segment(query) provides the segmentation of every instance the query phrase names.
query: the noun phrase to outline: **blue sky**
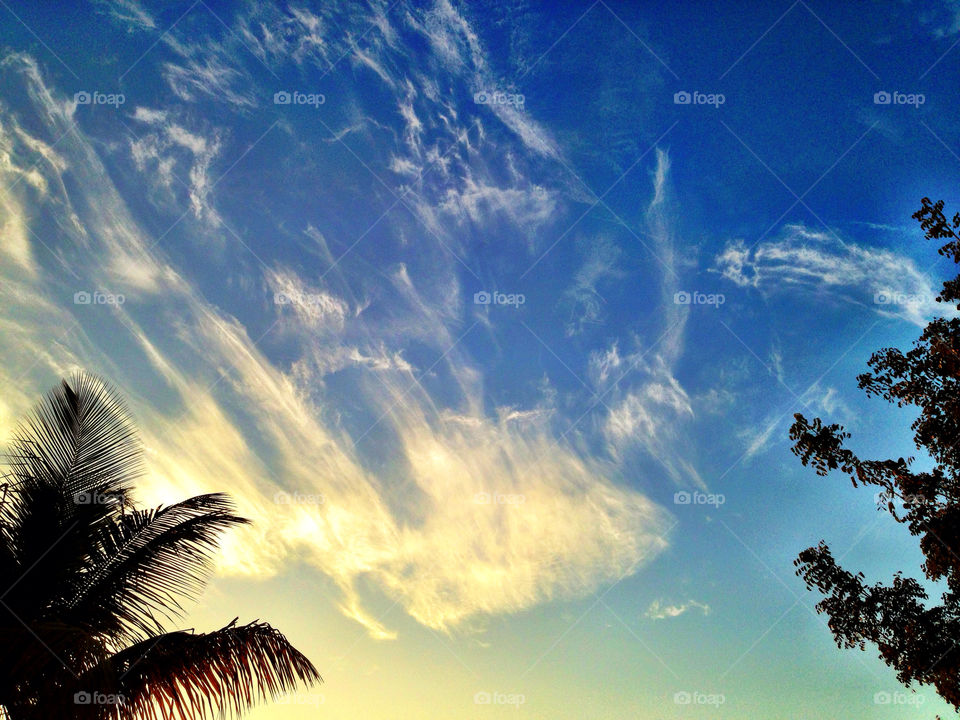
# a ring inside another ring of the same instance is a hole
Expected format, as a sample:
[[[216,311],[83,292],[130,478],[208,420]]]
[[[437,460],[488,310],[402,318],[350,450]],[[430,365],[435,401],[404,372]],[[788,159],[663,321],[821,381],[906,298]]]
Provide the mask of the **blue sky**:
[[[954,3],[708,3],[243,3],[111,1],[88,3],[2,3],[0,82],[0,434],[5,440],[39,393],[78,366],[103,374],[126,394],[143,433],[149,469],[140,498],[154,504],[209,490],[229,491],[254,525],[229,537],[210,590],[184,621],[207,628],[236,616],[268,619],[312,657],[326,684],[250,715],[257,718],[610,717],[662,718],[929,717],[945,708],[928,689],[907,696],[872,652],[839,652],[792,567],[797,552],[825,537],[847,564],[879,582],[899,568],[918,575],[919,555],[906,533],[842,478],[818,479],[792,457],[786,432],[795,411],[844,423],[864,455],[910,455],[909,413],[861,397],[855,380],[873,349],[908,344],[940,309],[933,299],[948,268],[909,217],[925,195],[959,209],[956,77],[960,64],[960,8]]]

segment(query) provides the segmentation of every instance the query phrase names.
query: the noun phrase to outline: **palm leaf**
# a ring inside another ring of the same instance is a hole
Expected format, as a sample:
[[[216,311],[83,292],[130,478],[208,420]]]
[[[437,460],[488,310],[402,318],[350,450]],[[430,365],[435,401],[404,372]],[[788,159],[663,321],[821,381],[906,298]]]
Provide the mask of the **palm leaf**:
[[[161,620],[179,614],[181,599],[196,595],[205,584],[220,533],[247,520],[235,515],[230,500],[223,494],[201,495],[167,507],[139,511],[126,501],[132,482],[141,472],[141,453],[130,419],[118,395],[99,378],[80,373],[51,391],[15,434],[0,506],[0,717],[30,720],[61,718],[100,720],[190,720],[212,714],[237,714],[263,699],[321,679],[313,665],[276,630],[260,621],[237,627],[236,621],[213,633],[165,632]],[[76,704],[74,694],[85,690],[125,696],[124,705]]]
[[[169,618],[180,613],[179,600],[199,594],[205,583],[220,533],[231,527],[249,522],[232,513],[233,505],[227,495],[217,493],[197,496],[177,504],[148,511],[134,511],[123,514],[102,529],[91,551],[90,565],[75,595],[67,600],[66,621],[87,622],[93,631],[126,640],[136,640],[164,629],[157,618],[157,613]]]
[[[15,482],[39,482],[62,487],[71,496],[100,489],[122,495],[142,470],[140,448],[131,419],[121,398],[115,390],[98,377],[78,372],[70,381],[64,380],[46,395],[14,436],[10,465]]]
[[[311,662],[291,645],[281,633],[266,623],[256,622],[239,626],[235,621],[215,632],[199,634],[185,631],[167,633],[130,646],[81,677],[77,686],[82,690],[123,696],[123,704],[116,708],[118,718],[125,720],[190,720],[210,716],[238,715],[258,702],[293,690],[301,683],[308,685],[323,680]]]

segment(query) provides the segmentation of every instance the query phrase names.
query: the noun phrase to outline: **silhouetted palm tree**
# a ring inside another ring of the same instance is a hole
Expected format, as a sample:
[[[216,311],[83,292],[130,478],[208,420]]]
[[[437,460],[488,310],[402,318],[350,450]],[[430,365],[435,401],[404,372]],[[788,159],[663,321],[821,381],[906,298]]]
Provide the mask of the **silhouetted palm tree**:
[[[213,633],[167,632],[163,624],[179,615],[181,599],[197,595],[204,585],[220,532],[248,521],[233,514],[231,501],[223,494],[202,495],[156,510],[136,510],[128,499],[132,484],[141,472],[141,450],[130,419],[119,396],[96,377],[80,373],[51,391],[15,433],[0,499],[0,713],[13,720],[52,720],[60,718],[196,718],[241,712],[259,700],[320,680],[315,667],[278,631],[260,621],[241,626],[234,621]]]

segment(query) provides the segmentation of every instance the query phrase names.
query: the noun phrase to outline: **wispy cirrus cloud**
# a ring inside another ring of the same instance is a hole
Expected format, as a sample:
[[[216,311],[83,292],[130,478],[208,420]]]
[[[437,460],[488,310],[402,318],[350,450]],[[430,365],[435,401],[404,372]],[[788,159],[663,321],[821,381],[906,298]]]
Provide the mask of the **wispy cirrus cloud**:
[[[229,32],[225,39],[206,38],[202,43],[195,42],[186,30],[175,30],[163,35],[163,43],[179,58],[175,61],[165,61],[162,65],[162,73],[170,90],[176,98],[187,103],[205,100],[228,104],[240,110],[260,105],[263,99],[255,89],[255,82],[245,64],[238,58],[236,45],[240,45]]]
[[[218,158],[222,145],[218,130],[212,130],[205,136],[189,130],[169,116],[169,112],[137,106],[131,119],[147,128],[146,132],[130,139],[130,153],[138,169],[151,180],[154,192],[160,195],[165,203],[175,203],[177,196],[186,191],[193,216],[215,227],[222,221],[209,197],[214,179],[210,175],[211,166]]]
[[[104,8],[103,12],[107,13],[112,19],[130,32],[135,31],[153,31],[157,29],[156,21],[152,14],[136,0],[96,0],[96,4]]]
[[[388,595],[424,626],[447,630],[466,627],[491,615],[516,612],[556,598],[575,598],[638,570],[667,545],[671,517],[639,490],[616,483],[614,466],[555,439],[548,408],[504,408],[494,417],[484,411],[481,367],[459,342],[471,329],[463,321],[460,288],[450,273],[414,273],[401,262],[388,267],[363,294],[338,291],[337,284],[358,287],[348,268],[339,266],[321,281],[279,262],[244,282],[241,301],[260,291],[267,320],[255,336],[231,309],[212,303],[139,224],[120,189],[112,183],[96,144],[79,131],[63,138],[54,161],[36,165],[39,176],[9,196],[8,212],[22,223],[48,222],[62,229],[47,251],[22,236],[3,267],[4,328],[12,342],[0,349],[0,384],[18,391],[4,395],[0,433],[8,437],[13,419],[53,380],[77,367],[97,370],[116,382],[129,397],[143,434],[149,469],[140,496],[147,503],[170,502],[192,493],[226,489],[255,523],[227,538],[219,571],[261,579],[283,573],[290,563],[305,563],[331,578],[341,591],[339,607],[380,639],[395,633],[367,609],[370,591]],[[47,123],[27,133],[14,113],[4,111],[0,125],[11,162],[1,177],[7,190],[73,121],[71,105],[46,85],[34,60],[20,55],[6,62],[7,81],[23,85]],[[178,148],[195,158],[210,147],[207,140],[163,112],[146,110],[136,116],[157,136],[141,157],[159,163],[163,152]],[[73,293],[90,289],[125,295],[125,302],[108,305],[73,304]],[[433,348],[428,360],[404,357],[410,346]],[[429,377],[438,372],[450,380],[442,397]],[[267,336],[276,326],[285,344],[280,353]],[[297,298],[297,303],[275,303],[275,292]],[[31,276],[17,269],[29,260],[37,269]],[[150,176],[162,165],[144,165],[140,172]],[[223,212],[207,195],[210,212]],[[36,207],[26,221],[27,202]]]
[[[583,263],[574,276],[574,285],[565,292],[565,298],[570,307],[570,315],[565,331],[568,337],[581,333],[586,327],[601,323],[604,316],[603,308],[605,301],[600,291],[601,283],[623,278],[625,274],[617,265],[620,255],[620,250],[615,244],[606,238],[601,237],[590,244]],[[617,349],[615,344],[611,349],[616,357]]]
[[[951,312],[950,308],[935,302],[938,291],[931,277],[919,269],[910,258],[889,250],[868,247],[840,240],[835,234],[813,230],[803,225],[791,224],[778,236],[749,248],[744,240],[729,241],[715,259],[714,270],[739,287],[751,287],[767,294],[808,293],[866,305],[882,315],[901,318],[922,327],[934,316]]]
[[[667,152],[657,149],[657,165],[653,172],[653,195],[645,211],[645,219],[652,245],[649,250],[655,254],[661,268],[660,293],[663,302],[659,337],[640,343],[633,352],[622,356],[617,342],[603,352],[593,352],[590,357],[590,375],[609,396],[606,402],[608,411],[603,421],[603,432],[613,456],[624,463],[635,452],[642,452],[675,483],[706,487],[683,440],[695,413],[688,394],[674,375],[674,367],[683,354],[687,308],[672,302],[678,283],[669,200],[670,160]]]

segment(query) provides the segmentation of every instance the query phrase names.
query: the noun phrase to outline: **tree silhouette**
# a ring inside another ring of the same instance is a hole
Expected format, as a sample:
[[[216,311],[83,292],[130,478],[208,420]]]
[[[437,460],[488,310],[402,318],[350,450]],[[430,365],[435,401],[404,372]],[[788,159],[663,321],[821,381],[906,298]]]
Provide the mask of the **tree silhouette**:
[[[258,621],[239,626],[235,620],[215,632],[166,631],[165,624],[180,615],[182,599],[196,596],[204,586],[220,532],[248,521],[233,514],[231,501],[223,494],[201,495],[155,510],[138,510],[130,502],[131,485],[141,472],[141,450],[130,418],[118,394],[96,377],[80,373],[49,392],[14,435],[0,502],[0,713],[12,720],[47,720],[63,718],[188,719],[242,712],[259,700],[320,679],[315,667],[274,628]]]
[[[881,507],[917,537],[925,559],[921,569],[931,581],[943,580],[947,586],[939,605],[929,605],[926,590],[915,580],[896,572],[890,584],[865,585],[863,573],[854,574],[840,567],[823,541],[799,554],[795,563],[809,590],[815,588],[826,596],[816,607],[826,615],[838,647],[865,649],[866,642],[877,646],[880,658],[896,671],[900,682],[933,685],[940,696],[960,712],[960,443],[960,319],[937,318],[930,322],[908,353],[888,347],[875,352],[868,361],[872,372],[858,375],[858,385],[869,396],[877,396],[900,407],[914,406],[920,413],[911,426],[917,448],[928,455],[934,465],[929,472],[912,472],[913,459],[863,460],[843,445],[850,436],[839,424],[826,425],[818,418],[811,422],[798,413],[790,431],[794,453],[821,476],[838,469],[850,477],[854,485],[877,486]],[[960,213],[948,221],[943,213],[944,203],[923,198],[921,208],[912,216],[919,221],[927,239],[944,241],[938,252],[960,264]],[[960,275],[944,283],[937,301],[960,306]]]

